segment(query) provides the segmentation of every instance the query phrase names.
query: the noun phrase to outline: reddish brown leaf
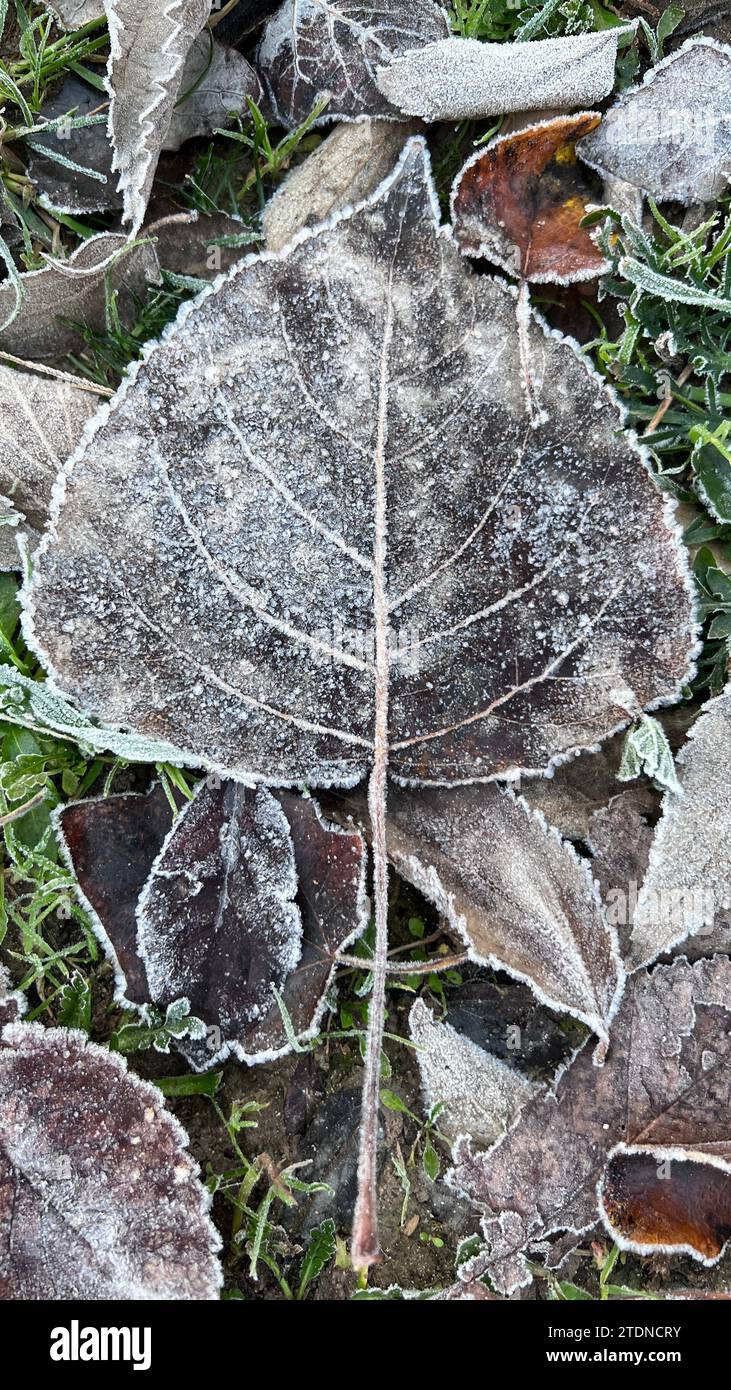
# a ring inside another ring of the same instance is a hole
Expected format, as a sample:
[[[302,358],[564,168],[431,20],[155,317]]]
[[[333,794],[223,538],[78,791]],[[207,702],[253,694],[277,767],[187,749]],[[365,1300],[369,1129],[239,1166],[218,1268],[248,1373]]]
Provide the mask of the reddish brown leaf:
[[[716,1262],[731,1234],[731,1164],[720,1160],[713,1162],[679,1156],[665,1158],[662,1153],[634,1151],[616,1151],[608,1164],[600,1191],[602,1214],[611,1233],[619,1244],[642,1253],[683,1250],[708,1263]]]
[[[509,273],[534,282],[566,283],[596,277],[607,265],[588,230],[579,227],[592,196],[590,184],[575,155],[575,142],[599,125],[600,116],[590,111],[547,120],[493,141],[485,150],[478,151],[459,172],[452,193],[452,218],[458,242],[464,254],[489,259]]]

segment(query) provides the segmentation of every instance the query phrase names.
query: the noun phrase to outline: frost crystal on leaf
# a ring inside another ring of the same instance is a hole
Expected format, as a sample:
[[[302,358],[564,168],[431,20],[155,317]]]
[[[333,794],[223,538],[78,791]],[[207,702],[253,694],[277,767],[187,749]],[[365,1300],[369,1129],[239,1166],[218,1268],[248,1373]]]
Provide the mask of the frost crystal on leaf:
[[[323,120],[351,120],[366,116],[400,119],[400,114],[381,94],[375,80],[376,67],[390,61],[394,56],[447,36],[450,28],[443,7],[437,0],[382,0],[377,10],[359,0],[286,0],[268,23],[256,58],[278,114],[283,124],[295,127],[305,120],[319,96],[330,94]]]
[[[604,1040],[624,982],[615,937],[605,918],[597,890],[585,864],[544,821],[510,793],[489,785],[448,789],[392,790],[388,799],[388,853],[399,873],[433,902],[467,944],[472,960],[502,968],[529,984],[541,1001],[580,1018]]]
[[[142,224],[161,148],[169,130],[176,101],[181,93],[185,63],[190,49],[210,14],[212,0],[165,0],[164,4],[141,0],[104,0],[110,35],[110,52],[106,83],[111,100],[109,115],[109,134],[114,150],[113,170],[119,174],[119,189],[124,195],[124,219],[135,233]]]
[[[479,1145],[489,1145],[509,1129],[522,1107],[539,1089],[534,1083],[459,1033],[447,1023],[436,1022],[430,1009],[418,998],[412,1008],[409,1019],[410,1035],[417,1049],[416,1058],[420,1072],[426,1112],[438,1105],[442,1106],[437,1119],[438,1129],[451,1138],[466,1134]]]
[[[589,1047],[584,1046],[560,1075],[554,1089],[533,1099],[522,1111],[513,1129],[486,1154],[475,1153],[467,1140],[458,1142],[450,1182],[480,1207],[487,1249],[473,1261],[472,1276],[488,1273],[499,1292],[510,1293],[532,1280],[526,1256],[557,1232],[569,1233],[559,1247],[558,1258],[565,1256],[575,1237],[593,1227],[601,1215],[597,1188],[611,1156],[647,1153],[656,1167],[670,1162],[664,1180],[646,1188],[641,1198],[641,1248],[686,1250],[700,1258],[717,1258],[729,1233],[726,1229],[709,1256],[706,1201],[698,1202],[695,1221],[688,1218],[687,1170],[679,1173],[677,1160],[693,1159],[699,1181],[707,1182],[705,1159],[724,1170],[727,1203],[731,1178],[731,1049],[728,1010],[731,1005],[731,960],[719,957],[690,966],[686,960],[632,977],[614,1023],[609,1058],[601,1069],[593,1066]],[[630,1214],[615,1218],[624,1243],[633,1249]],[[673,1225],[666,1217],[670,1209],[682,1215]]]
[[[220,1242],[208,1215],[209,1200],[186,1149],[187,1135],[164,1109],[159,1089],[129,1074],[122,1058],[90,1043],[81,1032],[13,1022],[0,1030],[0,1298],[14,1300],[215,1300],[218,1296],[220,1273],[216,1254]]]
[[[74,30],[102,16],[104,11],[103,6],[103,0],[43,0],[44,6],[57,17],[62,27],[68,30]]]
[[[26,1011],[26,1002],[23,994],[12,989],[9,976],[6,970],[0,965],[0,1026],[20,1019]]]
[[[613,88],[618,36],[617,28],[601,32],[518,43],[485,43],[474,39],[448,38],[411,51],[376,69],[377,88],[398,111],[430,121],[469,119],[518,111],[590,107],[608,94]]]
[[[47,517],[52,487],[59,469],[74,449],[83,432],[86,422],[95,412],[100,400],[92,393],[60,380],[18,371],[0,364],[0,491],[6,495],[18,513],[18,527],[3,526],[0,530],[0,569],[21,569],[20,553],[15,538],[16,529],[22,531],[32,544],[36,543]]]
[[[727,188],[731,163],[731,48],[702,37],[693,39],[647,74],[641,85],[623,94],[605,115],[599,128],[580,141],[577,152],[584,161],[604,175],[610,175],[640,188],[659,200],[699,203],[720,197]]]
[[[273,796],[264,788],[253,790],[230,781],[217,787],[201,783],[190,802],[179,815],[159,853],[137,905],[138,949],[144,962],[151,996],[162,1007],[183,996],[189,1000],[192,1013],[220,1030],[222,1043],[238,1040],[247,1025],[258,1020],[272,1005],[272,986],[279,988],[300,960],[302,930],[299,910],[294,902],[297,886],[294,852],[287,819]]]
[[[706,705],[678,759],[681,791],[666,791],[662,818],[658,824],[650,853],[649,867],[638,898],[627,965],[632,970],[649,963],[690,936],[697,936],[699,947],[731,909],[731,691],[727,690]]]

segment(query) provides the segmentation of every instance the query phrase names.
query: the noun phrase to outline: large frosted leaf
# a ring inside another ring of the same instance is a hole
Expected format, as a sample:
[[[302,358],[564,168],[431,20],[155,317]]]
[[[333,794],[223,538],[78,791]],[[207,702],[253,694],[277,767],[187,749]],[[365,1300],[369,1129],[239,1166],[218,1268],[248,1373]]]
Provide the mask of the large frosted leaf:
[[[186,1149],[187,1137],[177,1121],[164,1110],[160,1090],[128,1073],[124,1060],[91,1043],[79,1032],[11,1022],[0,1031],[0,1298],[19,1300],[216,1300],[221,1278],[216,1253],[220,1243],[208,1215],[209,1200]]]
[[[657,199],[694,203],[716,199],[727,189],[731,165],[731,48],[705,38],[694,38],[648,73],[640,86],[624,93],[605,115],[599,128],[581,140],[577,152],[591,167],[641,188]]]
[[[717,919],[731,912],[731,691],[727,690],[706,705],[677,761],[682,793],[667,791],[650,853],[649,868],[637,899],[627,967],[634,969],[649,962],[693,935],[701,946]]]
[[[0,491],[8,497],[19,515],[17,527],[0,527],[0,569],[20,569],[21,563],[15,533],[22,530],[31,543],[36,542],[47,517],[53,483],[62,464],[74,450],[87,422],[99,404],[99,397],[64,381],[15,370],[0,364]]]
[[[280,118],[285,125],[298,126],[309,114],[318,97],[330,94],[324,120],[350,120],[365,116],[399,119],[399,114],[378,89],[375,79],[376,66],[389,62],[393,56],[445,37],[450,32],[445,12],[438,0],[382,0],[377,10],[359,0],[285,0],[266,25],[257,60]]]
[[[153,1000],[164,1006],[181,997],[189,998],[194,1015],[219,1028],[222,1043],[235,1041],[273,1006],[272,986],[279,988],[300,960],[302,928],[295,897],[297,884],[294,850],[285,814],[272,795],[264,788],[252,790],[231,781],[217,787],[202,783],[178,817],[159,852],[137,906],[138,943]]]
[[[82,340],[74,324],[78,323],[99,330],[105,329],[107,296],[116,293],[118,314],[123,322],[133,314],[139,299],[144,297],[149,282],[159,282],[160,274],[154,248],[148,244],[130,246],[125,237],[115,233],[101,233],[83,242],[65,262],[55,261],[37,270],[19,276],[19,307],[14,283],[5,281],[0,288],[0,349],[24,358],[40,360],[59,357],[78,348]]]
[[[147,0],[104,0],[110,35],[110,54],[107,72],[107,88],[110,95],[109,132],[114,148],[113,168],[119,175],[119,187],[124,196],[124,217],[134,233],[142,223],[161,148],[168,133],[176,101],[181,92],[185,63],[190,49],[210,14],[212,0],[167,0],[163,3],[151,3]]]
[[[568,346],[530,323],[530,340],[551,414],[531,429],[521,387],[512,295],[499,284],[471,274],[447,234],[438,231],[418,140],[372,203],[299,245],[285,260],[263,257],[243,266],[185,313],[119,396],[68,475],[52,534],[38,558],[29,600],[28,635],[64,687],[102,718],[188,748],[191,759],[271,782],[355,783],[372,760],[375,687],[374,631],[388,669],[390,766],[395,775],[430,780],[467,780],[547,764],[552,756],[598,741],[640,705],[673,697],[688,668],[692,620],[684,566],[659,499],[631,442],[618,436],[616,407]],[[381,553],[386,516],[390,546]]]
[[[415,1046],[426,1110],[429,1114],[436,1106],[440,1107],[437,1123],[439,1130],[450,1138],[468,1134],[476,1144],[491,1144],[511,1127],[521,1109],[539,1088],[519,1072],[493,1056],[459,1033],[450,1024],[437,1022],[425,1003],[418,998],[412,1008],[409,1019],[410,1036]]]
[[[246,261],[189,308],[136,370],[59,488],[56,524],[39,552],[26,605],[26,633],[59,684],[101,718],[186,749],[191,762],[271,783],[354,784],[370,767],[377,944],[366,1079],[369,1158],[360,1169],[374,1199],[380,1034],[386,958],[385,776],[424,781],[470,781],[530,768],[600,740],[645,704],[674,697],[688,670],[694,635],[687,574],[664,510],[631,441],[618,436],[617,407],[569,346],[523,314],[519,341],[511,291],[469,271],[446,229],[439,229],[424,143],[415,139],[373,199],[298,242],[287,254]],[[375,1256],[371,1215],[354,1247],[363,1265]]]
[[[581,1049],[550,1091],[527,1103],[513,1129],[486,1154],[475,1153],[466,1141],[458,1144],[451,1181],[480,1207],[487,1246],[470,1273],[489,1273],[498,1292],[509,1293],[532,1280],[526,1256],[557,1232],[576,1236],[595,1225],[601,1213],[597,1188],[612,1158],[606,1202],[612,1206],[612,1228],[629,1246],[639,1231],[638,1248],[683,1249],[702,1259],[717,1259],[730,1232],[716,1228],[714,1248],[709,1244],[707,1200],[708,1164],[723,1176],[726,1204],[731,1190],[731,1051],[728,1011],[731,1006],[731,960],[720,957],[691,966],[685,960],[632,977],[614,1024],[609,1058],[602,1068],[593,1067],[589,1048]],[[636,1190],[637,1163],[642,1155],[651,1159],[659,1185],[647,1183],[633,1213],[619,1201],[621,1176]],[[564,1253],[573,1241],[565,1239],[558,1249]],[[688,1181],[695,1182],[696,1203]]]
[[[619,30],[612,29],[601,32],[510,44],[490,43],[453,37],[404,53],[376,71],[377,88],[398,111],[430,121],[467,119],[527,110],[588,108],[612,91]]]
[[[585,863],[544,821],[510,793],[491,787],[471,786],[454,789],[392,790],[389,799],[387,830],[389,855],[400,874],[426,894],[467,944],[472,960],[505,969],[528,983],[542,1002],[581,1018],[604,1040],[624,983],[615,937],[606,920],[596,886]]]

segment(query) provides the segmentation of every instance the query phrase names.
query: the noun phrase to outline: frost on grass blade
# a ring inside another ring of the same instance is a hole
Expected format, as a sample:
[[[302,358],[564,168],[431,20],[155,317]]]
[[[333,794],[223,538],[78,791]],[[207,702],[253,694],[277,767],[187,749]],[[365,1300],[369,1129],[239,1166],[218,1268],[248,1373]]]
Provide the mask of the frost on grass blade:
[[[495,140],[472,156],[458,173],[451,193],[452,219],[458,244],[465,255],[488,259],[511,274],[533,282],[567,283],[594,278],[609,267],[587,229],[579,226],[593,197],[589,182],[573,155],[576,141],[600,122],[598,114],[586,112],[541,122]]]
[[[489,785],[455,788],[392,789],[389,796],[387,828],[389,855],[399,873],[430,899],[468,946],[471,957],[480,963],[504,968],[531,987],[541,1001],[581,1019],[604,1040],[624,981],[613,930],[609,927],[589,869],[544,821],[510,793]]]
[[[491,1144],[509,1129],[521,1109],[539,1088],[519,1072],[497,1059],[446,1023],[436,1021],[431,1011],[422,1000],[416,999],[409,1017],[410,1036],[415,1045],[426,1111],[430,1112],[439,1105],[437,1128],[449,1138],[467,1134],[478,1146]]]
[[[699,948],[723,922],[728,927],[731,908],[731,691],[727,690],[706,705],[678,759],[681,788],[664,794],[663,814],[655,833],[648,870],[635,909],[628,965],[632,969],[648,964],[689,937],[694,937]]]
[[[115,967],[116,997],[141,1005],[150,1000],[145,972],[137,951],[136,905],[154,861],[172,825],[172,809],[162,785],[157,784],[145,795],[129,793],[67,804],[56,813],[55,824],[62,848],[76,876],[83,905],[91,911],[93,923],[107,949],[113,952]]]
[[[266,788],[250,789],[230,781],[214,787],[203,782],[178,817],[159,852],[137,904],[138,943],[152,999],[163,1008],[181,996],[189,1000],[192,1013],[220,1031],[221,1044],[234,1041],[272,1006],[272,987],[280,988],[300,959],[302,930],[299,910],[295,902],[297,879],[293,846],[285,813]]]
[[[632,976],[612,1029],[612,1044],[606,1064],[597,1070],[585,1045],[560,1074],[553,1090],[527,1103],[513,1129],[486,1154],[475,1153],[467,1140],[458,1142],[449,1180],[481,1209],[486,1248],[465,1272],[476,1278],[487,1272],[499,1292],[508,1293],[532,1281],[527,1256],[555,1234],[567,1232],[556,1253],[562,1259],[576,1237],[596,1224],[600,1214],[597,1186],[614,1151],[639,1148],[653,1156],[656,1169],[671,1160],[663,1178],[667,1185],[686,1184],[688,1173],[678,1174],[677,1158],[698,1160],[704,1182],[704,1156],[726,1165],[726,1202],[731,1182],[731,1051],[728,1011],[731,1006],[731,960],[718,957],[690,966],[686,960]],[[681,1248],[703,1259],[709,1257],[691,1232],[663,1225],[666,1204],[650,1186],[642,1199],[645,1228],[655,1230],[655,1248]],[[681,1201],[680,1195],[668,1188],[668,1202]],[[548,1264],[556,1263],[549,1250]]]
[[[318,97],[328,92],[330,99],[322,120],[350,120],[366,116],[400,119],[399,113],[382,95],[375,82],[376,66],[389,62],[391,57],[447,36],[450,29],[443,6],[436,0],[382,0],[377,10],[360,0],[285,0],[267,24],[258,53],[257,61],[281,121],[296,128],[309,114]]]
[[[59,380],[16,370],[0,364],[0,490],[12,503],[18,514],[18,527],[0,527],[0,570],[18,570],[22,567],[15,532],[22,531],[33,546],[47,518],[52,488],[58,472],[80,439],[87,421],[98,407],[99,400],[93,393]]]
[[[263,88],[255,69],[235,48],[226,48],[204,31],[195,41],[187,57],[181,79],[178,103],[172,110],[169,127],[163,143],[163,149],[175,151],[188,139],[211,135],[215,130],[231,123],[232,115],[241,114],[248,118],[247,97],[261,107],[263,99]]]
[[[218,1236],[208,1216],[209,1200],[186,1149],[187,1135],[164,1109],[159,1089],[129,1074],[123,1059],[91,1043],[79,1032],[14,1022],[0,1030],[0,1297],[7,1300],[214,1300],[219,1292]]]
[[[159,282],[160,274],[154,248],[148,244],[129,245],[126,238],[116,233],[103,233],[87,239],[65,262],[53,261],[39,270],[23,274],[19,277],[21,297],[18,313],[14,312],[16,299],[14,285],[6,281],[0,287],[0,337],[0,350],[25,358],[40,360],[57,358],[78,349],[82,340],[74,324],[81,323],[98,330],[106,328],[106,295],[116,291],[118,313],[122,320],[132,313],[138,300],[144,297],[149,282]]]
[[[398,111],[430,121],[469,119],[518,111],[590,107],[608,94],[613,88],[618,36],[617,28],[603,32],[517,43],[484,43],[474,39],[448,38],[408,52],[376,70],[377,88]]]
[[[110,97],[109,134],[114,150],[113,170],[120,176],[118,186],[124,197],[124,218],[134,234],[142,224],[160,152],[170,127],[176,101],[181,93],[185,63],[192,45],[209,17],[212,0],[168,0],[164,5],[146,0],[103,0],[110,33],[110,52],[106,82]]]
[[[726,190],[731,169],[731,48],[702,37],[694,38],[648,73],[641,85],[623,94],[605,115],[599,128],[584,138],[577,147],[580,158],[604,175],[610,175],[636,186],[660,200],[700,203],[720,197]]]

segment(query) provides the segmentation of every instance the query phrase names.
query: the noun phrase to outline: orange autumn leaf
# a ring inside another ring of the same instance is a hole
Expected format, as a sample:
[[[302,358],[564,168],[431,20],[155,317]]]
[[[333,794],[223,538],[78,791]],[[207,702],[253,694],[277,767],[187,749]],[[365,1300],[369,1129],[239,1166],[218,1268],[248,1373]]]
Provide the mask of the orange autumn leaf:
[[[456,178],[452,195],[452,219],[458,243],[464,255],[489,259],[510,274],[529,281],[566,283],[598,277],[607,266],[589,231],[580,225],[593,194],[586,174],[575,158],[575,143],[600,123],[597,113],[585,112],[544,121],[504,137],[500,137],[470,159]]]

